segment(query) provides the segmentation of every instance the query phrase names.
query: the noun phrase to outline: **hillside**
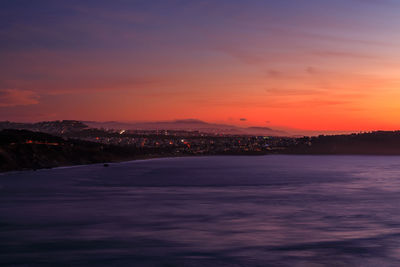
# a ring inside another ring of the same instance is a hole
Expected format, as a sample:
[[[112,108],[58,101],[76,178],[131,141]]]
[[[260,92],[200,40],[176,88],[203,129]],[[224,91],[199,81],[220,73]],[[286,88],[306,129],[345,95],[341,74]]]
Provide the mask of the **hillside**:
[[[108,162],[112,162],[140,158],[146,155],[152,155],[155,151],[151,149],[141,149],[130,147],[125,147],[108,145],[78,140],[66,140],[62,138],[43,133],[34,132],[23,130],[4,130],[0,132],[0,171],[21,170],[46,168],[50,168],[59,166],[74,165]]]

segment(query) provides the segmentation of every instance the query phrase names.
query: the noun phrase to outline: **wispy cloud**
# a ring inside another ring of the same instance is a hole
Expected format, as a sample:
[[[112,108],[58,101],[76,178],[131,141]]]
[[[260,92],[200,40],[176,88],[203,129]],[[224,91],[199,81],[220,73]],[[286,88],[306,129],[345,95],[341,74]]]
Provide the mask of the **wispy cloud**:
[[[348,51],[313,51],[312,54],[323,57],[343,57],[348,58],[367,59],[375,59],[376,57],[372,55],[368,54],[364,54],[356,52]]]
[[[39,95],[36,93],[32,91],[27,90],[9,89],[0,89],[0,107],[8,107],[19,106],[34,105],[39,103]]]

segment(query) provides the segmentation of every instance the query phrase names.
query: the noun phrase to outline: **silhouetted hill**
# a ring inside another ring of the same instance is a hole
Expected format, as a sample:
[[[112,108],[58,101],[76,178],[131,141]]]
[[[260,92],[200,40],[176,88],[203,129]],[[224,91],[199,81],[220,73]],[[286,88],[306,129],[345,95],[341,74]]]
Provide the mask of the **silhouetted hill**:
[[[306,137],[297,139],[297,144],[289,147],[285,150],[289,153],[304,154],[355,154],[378,155],[400,155],[400,131],[378,131],[374,132],[346,135],[336,135],[326,136],[322,135],[317,137]]]
[[[129,160],[151,155],[156,153],[155,149],[148,148],[144,149],[109,145],[78,140],[66,140],[62,138],[44,133],[34,132],[23,130],[2,130],[0,133],[0,171],[18,170],[33,169],[48,168],[60,166],[85,164]]]
[[[85,121],[84,123],[91,127],[98,128],[118,129],[135,130],[172,130],[195,131],[206,133],[232,134],[239,135],[254,135],[277,136],[288,136],[289,134],[285,132],[265,127],[238,127],[233,125],[210,123],[195,119],[187,119],[185,120],[166,121],[154,122],[142,122],[124,123],[112,121],[113,122],[95,122]]]

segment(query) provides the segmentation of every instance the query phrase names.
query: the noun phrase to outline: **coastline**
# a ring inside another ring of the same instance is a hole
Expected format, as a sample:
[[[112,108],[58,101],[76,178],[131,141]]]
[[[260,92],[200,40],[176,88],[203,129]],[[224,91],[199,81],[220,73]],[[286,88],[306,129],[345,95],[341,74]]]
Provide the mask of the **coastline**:
[[[3,174],[13,172],[21,172],[36,171],[50,169],[54,169],[71,168],[87,166],[100,165],[109,165],[103,167],[107,167],[112,164],[117,164],[134,162],[147,161],[161,159],[174,159],[179,158],[198,157],[202,157],[225,156],[263,156],[271,154],[249,155],[245,155],[223,154],[206,154],[202,155],[179,155],[175,156],[171,155],[142,156],[138,156],[134,158],[130,158],[118,160],[98,162],[85,163],[79,164],[62,164],[55,166],[46,166],[35,168],[26,168],[7,170],[0,170],[0,175]]]
[[[218,157],[222,156],[227,157],[238,157],[242,156],[249,157],[274,156],[306,156],[310,157],[333,156],[350,157],[354,156],[373,157],[400,157],[400,154],[327,154],[329,153],[321,154],[316,154],[294,153],[267,153],[263,154],[213,154],[191,155],[179,155],[175,156],[171,155],[141,156],[134,158],[130,158],[112,161],[96,162],[77,164],[62,164],[55,166],[40,167],[35,169],[31,168],[26,168],[7,170],[0,170],[0,175],[7,174],[15,172],[27,172],[45,170],[83,167],[87,166],[102,165],[106,168],[114,164],[121,164],[137,162],[157,160],[162,159],[193,158],[212,157]]]

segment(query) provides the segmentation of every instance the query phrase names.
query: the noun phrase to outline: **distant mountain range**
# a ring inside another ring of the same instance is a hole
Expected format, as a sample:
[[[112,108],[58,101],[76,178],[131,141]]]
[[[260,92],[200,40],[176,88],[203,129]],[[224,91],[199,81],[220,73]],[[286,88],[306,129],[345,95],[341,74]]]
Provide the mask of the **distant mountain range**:
[[[136,122],[128,123],[111,121],[109,122],[102,122],[84,121],[85,124],[91,127],[96,128],[118,129],[133,130],[172,130],[193,131],[197,131],[207,133],[235,134],[252,135],[279,136],[289,136],[287,132],[276,130],[266,127],[240,127],[231,125],[210,123],[195,119],[186,119],[184,120],[165,121],[153,122]]]
[[[155,122],[134,122],[130,123],[111,121],[107,122],[85,121],[66,120],[60,121],[48,121],[33,123],[21,123],[5,121],[0,122],[0,129],[13,129],[28,130],[49,133],[58,135],[71,132],[75,132],[90,128],[124,130],[165,130],[188,131],[198,131],[204,133],[242,135],[253,135],[276,136],[288,136],[289,134],[285,132],[265,127],[239,127],[231,125],[210,123],[194,119],[188,119],[186,120],[165,121]]]

